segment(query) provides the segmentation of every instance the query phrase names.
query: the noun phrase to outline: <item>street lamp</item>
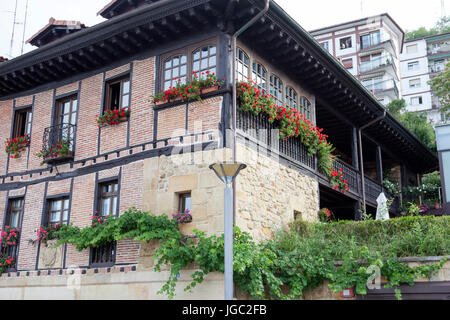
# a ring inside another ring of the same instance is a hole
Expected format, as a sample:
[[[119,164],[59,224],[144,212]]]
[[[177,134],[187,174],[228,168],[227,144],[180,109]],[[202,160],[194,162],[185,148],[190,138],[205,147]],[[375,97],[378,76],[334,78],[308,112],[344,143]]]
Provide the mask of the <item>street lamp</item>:
[[[225,260],[224,264],[225,300],[233,300],[233,216],[232,212],[233,202],[233,196],[231,188],[233,182],[241,170],[245,169],[247,167],[245,164],[234,162],[223,162],[210,165],[209,168],[214,171],[220,180],[226,184],[224,195],[224,242]]]

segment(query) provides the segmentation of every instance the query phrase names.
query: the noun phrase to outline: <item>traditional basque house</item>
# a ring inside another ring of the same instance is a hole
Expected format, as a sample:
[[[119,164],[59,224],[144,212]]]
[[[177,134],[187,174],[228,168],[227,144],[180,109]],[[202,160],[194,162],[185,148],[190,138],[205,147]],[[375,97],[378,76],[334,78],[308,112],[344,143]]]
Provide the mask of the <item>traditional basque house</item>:
[[[5,298],[124,298],[158,298],[157,293],[168,274],[153,272],[152,247],[128,239],[79,253],[71,244],[54,249],[35,243],[36,232],[42,225],[71,223],[80,227],[89,226],[93,215],[119,215],[133,206],[160,215],[190,209],[194,218],[191,224],[181,226],[183,233],[191,234],[194,227],[210,234],[223,232],[223,184],[207,166],[218,161],[240,160],[248,165],[237,178],[235,189],[235,217],[237,225],[258,240],[269,239],[275,230],[297,219],[316,221],[319,208],[331,208],[338,219],[360,219],[360,203],[365,201],[368,212],[374,212],[378,195],[382,190],[383,172],[391,171],[402,186],[418,183],[422,174],[435,170],[439,166],[436,156],[389,114],[370,92],[313,38],[274,2],[242,33],[238,31],[263,10],[267,1],[259,0],[114,0],[98,13],[108,20],[86,29],[81,23],[53,21],[29,41],[40,48],[0,64],[0,136],[3,141],[14,137],[17,149],[0,150],[0,220],[3,226],[20,228],[20,242],[7,251],[17,262],[0,277],[0,297]],[[277,131],[284,120],[293,124],[287,117],[300,115],[295,130],[306,128],[316,135],[327,134],[338,158],[328,169],[306,143],[308,137]],[[192,80],[203,73],[216,76],[223,83],[217,88],[201,91],[199,100],[156,101],[155,94]],[[258,115],[245,109],[244,88],[273,95],[279,108],[274,114],[280,119],[270,119],[271,105]],[[195,298],[223,298],[223,275],[210,276],[195,292]],[[65,286],[75,268],[82,285],[80,290]],[[255,85],[238,85],[239,100],[232,91],[235,77],[240,81],[253,80]],[[97,121],[108,110],[117,111],[121,119]],[[347,186],[331,173],[342,174]],[[194,297],[184,295],[181,284],[179,297]],[[237,74],[232,74],[234,62]]]

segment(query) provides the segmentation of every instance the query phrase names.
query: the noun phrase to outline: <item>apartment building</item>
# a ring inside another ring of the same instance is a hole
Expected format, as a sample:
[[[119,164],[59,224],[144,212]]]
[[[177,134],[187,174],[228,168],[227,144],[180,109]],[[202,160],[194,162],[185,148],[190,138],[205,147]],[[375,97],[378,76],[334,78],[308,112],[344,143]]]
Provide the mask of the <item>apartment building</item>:
[[[348,70],[358,73],[367,56],[376,64],[372,53],[396,58],[404,35],[387,15],[365,26],[354,23],[336,31],[329,31],[329,49],[337,46],[352,63],[352,68],[345,68],[331,56],[275,2],[271,2],[269,11],[237,39],[236,61],[232,60],[232,36],[265,7],[264,0],[167,0],[153,1],[113,0],[99,12],[108,20],[86,29],[78,23],[52,21],[30,40],[39,46],[36,50],[0,64],[0,139],[28,137],[17,158],[0,149],[0,220],[3,226],[20,228],[20,242],[1,253],[13,256],[15,263],[0,276],[0,298],[8,299],[161,299],[157,293],[169,276],[167,270],[155,273],[153,256],[156,244],[138,242],[128,239],[80,251],[70,244],[54,249],[33,241],[40,226],[71,223],[81,228],[91,225],[95,214],[119,216],[131,207],[161,215],[191,209],[193,222],[179,227],[184,235],[192,235],[193,227],[212,235],[223,233],[223,184],[207,166],[215,162],[236,160],[248,164],[236,180],[236,225],[259,241],[271,238],[276,230],[298,219],[317,221],[318,208],[329,207],[339,219],[361,219],[360,204],[365,201],[369,213],[375,213],[377,196],[382,192],[383,171],[390,170],[402,186],[417,185],[422,174],[434,171],[439,166],[437,157],[385,110],[383,106]],[[317,154],[310,155],[300,137],[281,139],[275,125],[264,115],[233,108],[234,99],[232,81],[235,77],[254,81],[261,91],[272,94],[281,108],[295,108],[310,123],[322,128],[339,157],[332,165],[348,183],[348,193],[336,191],[327,175],[320,171]],[[214,72],[223,84],[194,101],[155,102],[150,98],[179,82],[191,81],[193,73]],[[221,299],[223,295],[223,274],[210,274],[192,294],[182,291],[193,270],[180,273],[177,297],[187,299]],[[396,61],[389,66],[379,63],[380,79],[390,77],[392,86],[376,84],[387,100],[397,81]],[[128,110],[115,124],[98,125],[96,118],[107,110]],[[65,152],[39,158],[43,150],[59,149],[66,140]],[[76,271],[80,288],[66,285]],[[60,32],[71,25],[81,26],[74,32]],[[234,63],[238,73],[231,74]]]
[[[358,79],[368,90],[372,91],[380,102],[384,105],[386,105],[393,100],[401,97],[400,70],[400,54],[403,46],[404,36],[404,32],[392,18],[386,13],[380,15],[343,23],[336,25],[310,31],[311,35],[332,55],[341,61],[345,68]]]
[[[404,45],[403,52],[400,57],[401,61],[402,93],[407,105],[408,111],[426,112],[429,120],[434,124],[441,124],[446,121],[444,113],[439,112],[440,105],[439,98],[434,95],[429,83],[430,80],[444,70],[446,64],[450,59],[450,33],[447,33],[406,41]]]

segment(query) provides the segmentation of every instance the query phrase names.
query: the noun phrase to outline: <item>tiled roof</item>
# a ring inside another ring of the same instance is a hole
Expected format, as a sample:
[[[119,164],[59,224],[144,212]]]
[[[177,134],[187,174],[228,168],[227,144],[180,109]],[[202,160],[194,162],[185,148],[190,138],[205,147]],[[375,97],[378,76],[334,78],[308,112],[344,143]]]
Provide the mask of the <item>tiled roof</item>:
[[[49,23],[46,25],[29,39],[28,39],[26,43],[30,43],[33,44],[40,38],[46,34],[49,29],[57,27],[67,27],[67,30],[80,30],[84,28],[86,28],[86,26],[79,21],[59,20],[54,19],[53,17],[49,19]]]

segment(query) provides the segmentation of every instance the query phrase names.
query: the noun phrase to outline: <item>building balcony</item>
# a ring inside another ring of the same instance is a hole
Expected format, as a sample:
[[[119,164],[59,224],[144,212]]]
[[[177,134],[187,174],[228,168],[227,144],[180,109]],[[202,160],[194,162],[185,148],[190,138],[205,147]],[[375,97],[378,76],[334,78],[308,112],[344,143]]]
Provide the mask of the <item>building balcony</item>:
[[[361,74],[367,74],[372,73],[379,72],[383,69],[385,69],[389,68],[393,69],[393,73],[396,74],[396,69],[392,55],[383,55],[381,56],[376,58],[369,61],[363,62],[360,63],[359,70]]]
[[[399,96],[399,92],[398,87],[396,83],[393,79],[388,79],[390,80],[379,81],[381,82],[364,83],[363,81],[363,84],[368,90],[373,92],[377,97],[384,96],[388,96],[392,98],[393,99],[397,99]]]
[[[383,37],[379,39],[381,40],[375,41],[371,41],[373,42],[363,44],[363,43],[359,44],[358,47],[359,55],[362,56],[368,54],[378,53],[383,52],[387,52],[391,54],[392,55],[396,55],[393,42],[392,39],[388,38],[383,38]]]
[[[44,131],[42,151],[42,158],[44,163],[52,163],[64,161],[68,161],[73,160],[74,156],[74,138],[76,130],[76,126],[71,124],[60,124],[50,127],[46,128]]]

